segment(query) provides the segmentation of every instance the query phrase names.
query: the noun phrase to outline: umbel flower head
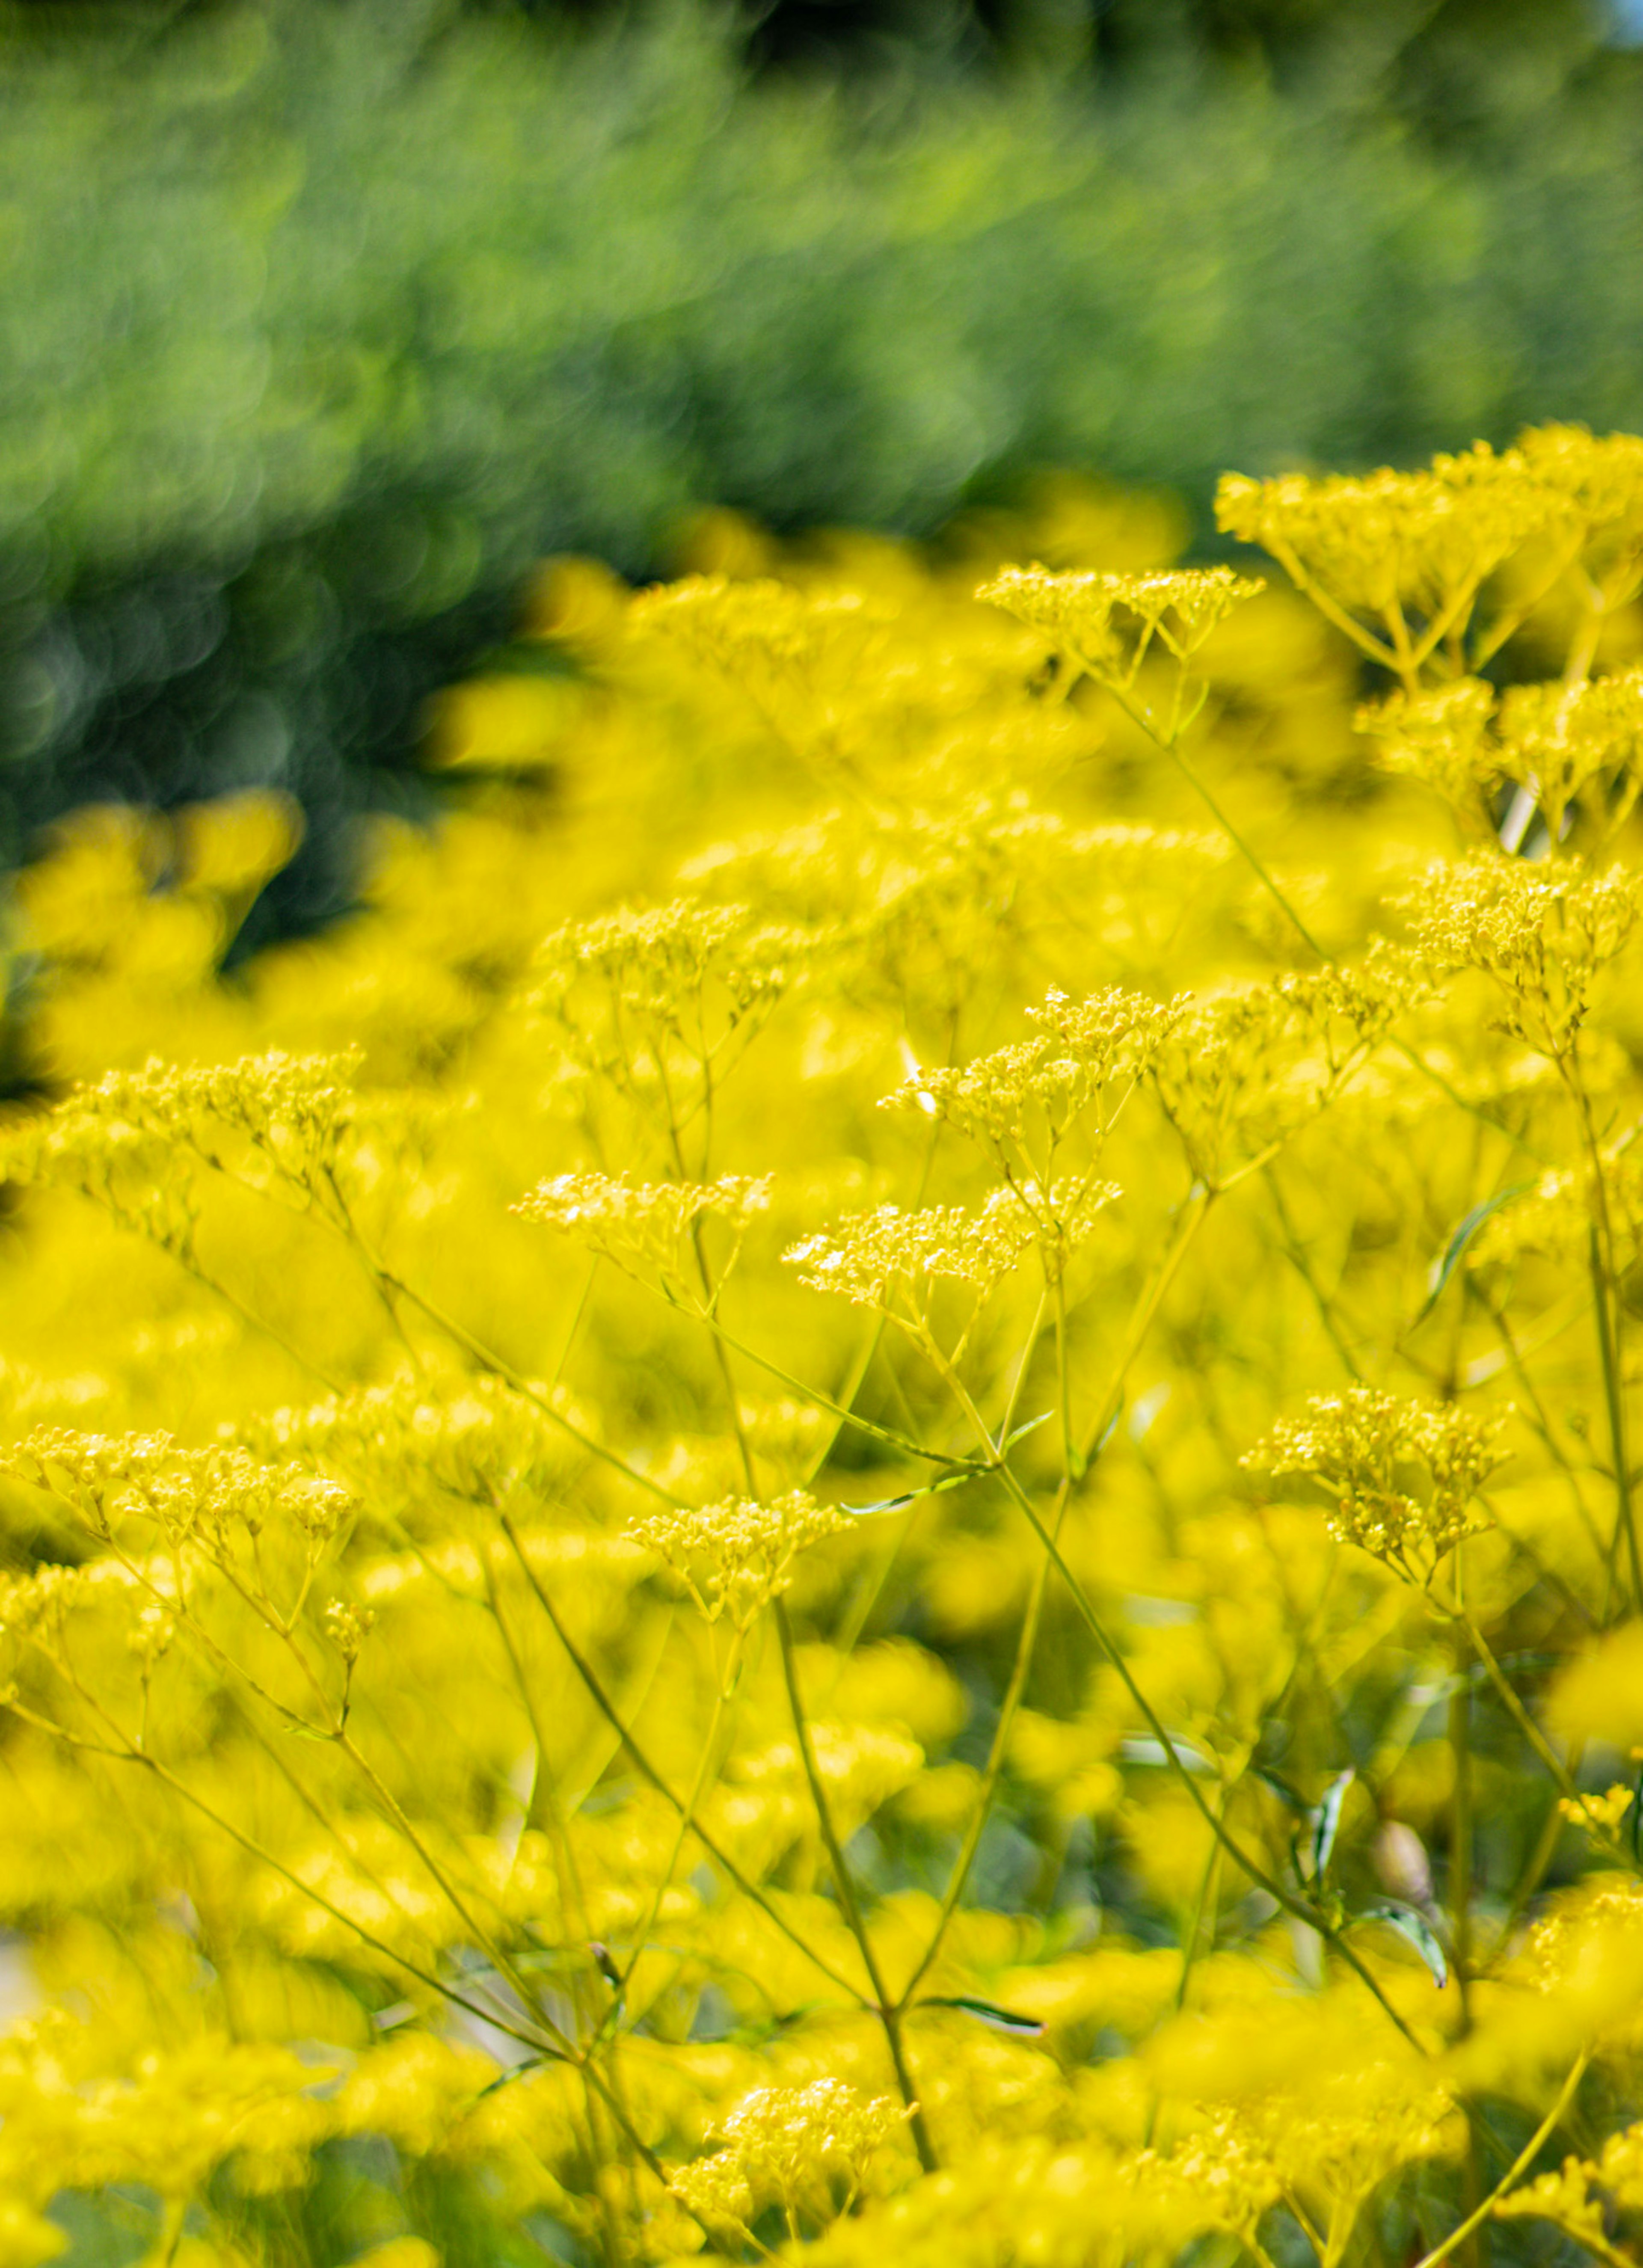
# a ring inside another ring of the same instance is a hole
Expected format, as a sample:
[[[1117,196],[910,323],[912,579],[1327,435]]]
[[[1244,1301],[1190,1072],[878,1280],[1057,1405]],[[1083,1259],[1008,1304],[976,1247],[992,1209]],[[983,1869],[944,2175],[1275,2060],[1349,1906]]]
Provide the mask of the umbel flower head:
[[[1489,733],[1497,702],[1493,688],[1470,677],[1412,695],[1398,691],[1381,703],[1360,707],[1355,719],[1357,730],[1378,743],[1377,760],[1385,770],[1419,778],[1441,796],[1479,834],[1489,825],[1484,796],[1503,770],[1502,752]]]
[[[712,2156],[674,2169],[668,2183],[674,2194],[710,2227],[730,2223],[745,2227],[768,2203],[777,2203],[822,2223],[831,2219],[859,2194],[871,2177],[875,2161],[900,2133],[910,2113],[886,2097],[866,2097],[840,2080],[822,2079],[802,2088],[774,2087],[758,2089],[741,2099],[718,2129],[726,2147]]]
[[[1191,657],[1236,606],[1259,594],[1264,584],[1240,577],[1226,567],[1126,575],[1088,571],[1057,572],[1037,564],[1009,568],[977,590],[977,598],[1000,607],[1040,632],[1101,680],[1128,686],[1154,641],[1181,663]]]
[[[1558,499],[1540,482],[1519,451],[1497,453],[1481,443],[1468,452],[1436,458],[1429,469],[1406,473],[1385,469],[1363,476],[1315,478],[1298,474],[1260,481],[1232,473],[1222,477],[1216,497],[1217,525],[1242,541],[1258,544],[1283,563],[1302,588],[1316,587],[1343,609],[1382,620],[1402,607],[1426,617],[1462,619],[1484,578],[1558,513]]]
[[[925,1322],[932,1283],[938,1278],[968,1284],[984,1299],[1036,1248],[1052,1281],[1072,1248],[1089,1233],[1098,1213],[1120,1194],[1116,1185],[1087,1180],[1043,1186],[1028,1181],[995,1190],[976,1209],[946,1205],[908,1211],[889,1204],[850,1216],[790,1248],[783,1256],[808,1286],[879,1311],[916,1330]]]
[[[848,1515],[798,1489],[767,1502],[738,1498],[697,1508],[678,1507],[634,1521],[627,1531],[632,1540],[657,1554],[685,1586],[702,1613],[711,1622],[725,1614],[737,1631],[746,1631],[764,1606],[792,1586],[793,1561],[808,1547],[850,1528]]]
[[[1589,806],[1602,837],[1614,834],[1630,814],[1643,781],[1643,671],[1636,668],[1580,685],[1539,684],[1514,687],[1504,696],[1499,712],[1500,769],[1535,793],[1552,845],[1561,841],[1573,806]],[[1612,785],[1616,792],[1594,794]]]
[[[710,1213],[729,1224],[738,1248],[750,1220],[768,1207],[771,1177],[722,1176],[710,1183],[669,1182],[633,1184],[624,1177],[586,1173],[562,1174],[542,1182],[510,1210],[572,1236],[632,1273],[650,1269],[671,1281],[689,1273],[689,1240],[699,1219]]]
[[[1438,969],[1476,969],[1490,976],[1507,1001],[1499,1028],[1556,1061],[1567,1057],[1586,1020],[1597,977],[1624,951],[1636,930],[1643,902],[1638,876],[1617,869],[1597,873],[1573,861],[1554,865],[1486,855],[1457,863],[1431,865],[1408,902],[1418,949]]]
[[[271,1525],[284,1526],[313,1555],[337,1533],[356,1506],[351,1492],[335,1482],[294,1465],[264,1463],[242,1447],[186,1448],[166,1433],[107,1436],[48,1427],[35,1431],[20,1445],[0,1452],[0,1472],[45,1489],[71,1508],[92,1534],[106,1540],[129,1519],[153,1524],[168,1544],[191,1543],[216,1559],[226,1554],[233,1531],[254,1538]]]
[[[1189,2199],[1212,2226],[1252,2238],[1263,2215],[1281,2197],[1284,2178],[1268,2146],[1229,2110],[1216,2110],[1168,2156],[1151,2148],[1142,2150],[1125,2169],[1129,2180],[1154,2204],[1168,2203],[1175,2195]]]
[[[885,1108],[917,1108],[976,1141],[1000,1162],[1028,1156],[1040,1122],[1051,1152],[1086,1113],[1097,1136],[1103,1134],[1115,1109],[1146,1067],[1185,1002],[1161,1003],[1116,986],[1077,1001],[1052,989],[1043,1005],[1026,1012],[1038,1029],[1031,1038],[953,1067],[923,1068],[885,1101]]]
[[[232,1438],[260,1456],[296,1455],[344,1472],[377,1515],[424,1499],[431,1489],[482,1499],[505,1495],[518,1484],[542,1487],[565,1459],[566,1434],[553,1412],[588,1432],[597,1421],[564,1390],[539,1383],[529,1396],[484,1373],[438,1375],[425,1364],[377,1385],[253,1417],[233,1429]]]
[[[1497,2201],[1492,2211],[1500,2217],[1537,2217],[1551,2220],[1599,2257],[1623,2257],[1609,2242],[1606,2232],[1616,2209],[1632,2217],[1643,2208],[1643,2121],[1608,2136],[1595,2159],[1569,2155],[1556,2172],[1546,2174]]]
[[[1281,1423],[1241,1461],[1247,1468],[1309,1476],[1337,1500],[1327,1524],[1337,1540],[1357,1545],[1412,1580],[1428,1581],[1439,1560],[1467,1535],[1486,1525],[1473,1500],[1501,1460],[1495,1446],[1503,1418],[1484,1418],[1452,1405],[1423,1406],[1360,1384],[1337,1395],[1311,1398],[1303,1418]]]

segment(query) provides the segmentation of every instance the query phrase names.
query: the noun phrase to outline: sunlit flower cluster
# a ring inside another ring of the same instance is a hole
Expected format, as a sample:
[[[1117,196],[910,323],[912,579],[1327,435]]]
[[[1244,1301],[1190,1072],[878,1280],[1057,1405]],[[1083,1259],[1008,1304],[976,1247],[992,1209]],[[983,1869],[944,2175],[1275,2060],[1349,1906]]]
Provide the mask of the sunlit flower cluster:
[[[1222,520],[1278,564],[1182,567],[1175,510],[1068,481],[968,516],[931,548],[836,533],[788,546],[718,513],[685,532],[682,579],[640,593],[586,560],[544,567],[519,643],[438,706],[439,819],[377,822],[348,919],[220,965],[233,924],[296,846],[296,814],[262,792],[193,813],[79,815],[12,884],[0,1320],[0,2268],[69,2258],[238,2268],[537,2258],[633,2268],[700,2257],[895,2268],[1407,2268],[1631,2259],[1643,2218],[1642,1510],[1639,1495],[1643,442],[1552,428],[1411,470],[1227,482]]]
[[[1283,1421],[1243,1462],[1278,1476],[1300,1475],[1315,1481],[1336,1502],[1328,1524],[1337,1537],[1408,1572],[1442,1557],[1485,1522],[1476,1498],[1501,1459],[1496,1445],[1501,1422],[1452,1405],[1426,1407],[1362,1385],[1311,1401],[1304,1418]]]

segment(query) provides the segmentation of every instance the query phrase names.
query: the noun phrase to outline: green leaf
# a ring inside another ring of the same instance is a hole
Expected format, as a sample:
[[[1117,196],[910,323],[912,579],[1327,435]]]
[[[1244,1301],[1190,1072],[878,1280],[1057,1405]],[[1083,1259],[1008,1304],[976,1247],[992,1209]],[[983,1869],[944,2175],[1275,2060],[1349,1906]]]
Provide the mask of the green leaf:
[[[1016,1427],[998,1444],[998,1454],[1002,1457],[1018,1442],[1049,1421],[1055,1412],[1046,1411]]]
[[[1175,1766],[1170,1751],[1186,1771],[1199,1774],[1210,1774],[1214,1769],[1212,1763],[1195,1743],[1179,1734],[1171,1734],[1168,1748],[1163,1742],[1148,1735],[1126,1736],[1120,1743],[1119,1754],[1123,1761],[1141,1765],[1174,1770]]]
[[[1473,1208],[1456,1226],[1441,1254],[1434,1261],[1428,1276],[1427,1296],[1415,1321],[1423,1322],[1436,1305],[1474,1235],[1493,1214],[1536,1185],[1529,1180],[1510,1185]]]
[[[1325,1877],[1337,1833],[1345,1797],[1356,1777],[1355,1769],[1349,1767],[1330,1784],[1314,1815],[1311,1850],[1313,1882],[1319,1885]]]
[[[1384,1902],[1366,1909],[1352,1918],[1354,1924],[1377,1920],[1396,1930],[1413,1947],[1432,1974],[1437,1986],[1441,1990],[1448,1982],[1448,1970],[1443,1949],[1430,1925],[1416,1909],[1396,1902]]]
[[[962,2011],[991,2028],[1021,2037],[1035,2037],[1043,2036],[1045,2027],[1041,2020],[1004,2008],[981,1999],[961,1995],[928,1998],[915,2003],[917,2007],[944,2007]]]
[[[986,1469],[978,1467],[951,1473],[932,1484],[888,1498],[865,1505],[841,1504],[838,1509],[854,1517],[865,1517],[903,1508],[926,1497],[960,1487],[980,1475]]]
[[[477,2100],[482,2100],[548,2064],[564,2058],[544,2055],[524,2058],[506,2070],[496,2080],[480,2090]]]

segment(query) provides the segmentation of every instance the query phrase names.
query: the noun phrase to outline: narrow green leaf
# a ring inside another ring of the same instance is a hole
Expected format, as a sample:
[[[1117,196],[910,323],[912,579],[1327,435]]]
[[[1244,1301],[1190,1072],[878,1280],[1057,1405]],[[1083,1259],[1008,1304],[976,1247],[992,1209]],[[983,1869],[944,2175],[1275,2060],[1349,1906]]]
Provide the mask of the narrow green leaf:
[[[1493,1214],[1536,1185],[1527,1180],[1507,1187],[1473,1208],[1456,1226],[1441,1254],[1434,1260],[1428,1276],[1427,1297],[1416,1319],[1417,1323],[1425,1320],[1437,1303],[1474,1235]]]
[[[1054,1415],[1054,1411],[1047,1411],[1015,1427],[998,1445],[998,1453],[1000,1456],[1006,1454],[1011,1447],[1045,1424]]]
[[[1173,1770],[1171,1755],[1162,1742],[1147,1734],[1125,1737],[1120,1744],[1120,1756],[1124,1762]],[[1210,1774],[1213,1769],[1212,1764],[1193,1742],[1179,1734],[1171,1734],[1169,1747],[1184,1769],[1198,1774]]]
[[[838,1509],[852,1516],[864,1517],[903,1508],[925,1498],[960,1487],[976,1477],[985,1468],[974,1468],[951,1473],[931,1484],[890,1498],[865,1505],[841,1504]]]
[[[477,2099],[482,2100],[549,2063],[562,2058],[544,2055],[527,2058],[505,2070],[498,2078],[480,2090]]]
[[[1356,1777],[1355,1769],[1349,1767],[1330,1784],[1314,1815],[1311,1850],[1313,1883],[1321,1884],[1325,1876],[1337,1834],[1345,1797]]]
[[[952,2008],[967,2014],[991,2028],[1021,2037],[1040,2037],[1046,2028],[1042,2021],[1000,2007],[973,1996],[936,1996],[919,2000],[914,2006]]]
[[[1441,1990],[1448,1982],[1448,1970],[1443,1949],[1430,1925],[1416,1909],[1396,1902],[1384,1902],[1366,1909],[1352,1918],[1354,1924],[1377,1920],[1395,1929],[1413,1947],[1433,1977],[1436,1985]]]

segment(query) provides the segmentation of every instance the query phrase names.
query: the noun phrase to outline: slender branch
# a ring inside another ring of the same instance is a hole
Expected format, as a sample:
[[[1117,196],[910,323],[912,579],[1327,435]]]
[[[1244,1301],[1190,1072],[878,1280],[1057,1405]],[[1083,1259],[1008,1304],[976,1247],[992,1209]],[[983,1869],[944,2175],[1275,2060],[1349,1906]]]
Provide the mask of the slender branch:
[[[1496,2186],[1450,2234],[1416,2264],[1416,2268],[1435,2268],[1473,2234],[1526,2170],[1562,2118],[1586,2070],[1590,2055],[1584,2051],[1573,2064],[1552,2107]]]
[[[836,1831],[816,1761],[799,1685],[791,1624],[779,1594],[772,1602],[783,1674],[802,1765],[844,1916],[859,1950],[875,1998],[874,2011],[880,2018],[899,2088],[909,2115],[909,2127],[923,2169],[927,2174],[939,2169],[906,2059],[901,2024],[902,2008],[888,1995]]]
[[[517,1531],[506,1513],[498,1518],[527,1580],[587,1692],[643,1777],[676,1813],[683,1814],[684,1805],[645,1751],[615,1708],[593,1668],[571,1638],[550,1596],[527,1560]],[[830,1981],[859,2005],[863,1998],[858,1989],[818,1954],[741,1870],[698,1819],[693,1828],[697,1841],[735,1887]]]

